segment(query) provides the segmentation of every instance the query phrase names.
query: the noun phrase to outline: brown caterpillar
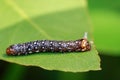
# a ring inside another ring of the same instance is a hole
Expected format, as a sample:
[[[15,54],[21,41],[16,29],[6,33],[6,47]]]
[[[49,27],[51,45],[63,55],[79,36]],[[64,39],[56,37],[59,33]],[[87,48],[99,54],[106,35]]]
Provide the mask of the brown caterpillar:
[[[10,45],[6,50],[7,55],[22,55],[34,53],[43,52],[82,52],[91,50],[91,45],[87,39],[87,33],[85,33],[84,38],[73,41],[65,41],[49,40],[42,40],[32,41],[20,44],[18,44]]]

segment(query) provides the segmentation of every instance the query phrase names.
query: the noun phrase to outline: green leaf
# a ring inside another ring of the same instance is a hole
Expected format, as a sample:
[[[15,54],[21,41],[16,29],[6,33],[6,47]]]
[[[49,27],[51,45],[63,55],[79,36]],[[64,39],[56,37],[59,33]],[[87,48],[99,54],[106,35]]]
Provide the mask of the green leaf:
[[[102,0],[98,1],[94,0],[90,0],[89,3],[90,11],[92,19],[94,26],[94,35],[95,41],[94,41],[98,50],[101,51],[101,54],[116,56],[120,56],[120,44],[119,46],[120,36],[119,38],[120,30],[119,32],[120,28],[120,13],[118,8],[120,7],[120,2],[119,0],[112,2],[114,1],[110,1],[108,4],[108,1]],[[111,5],[112,4],[114,5]]]
[[[7,2],[1,1],[0,2],[5,4],[4,7],[6,7],[6,10],[2,12],[2,16],[4,16],[4,18],[0,19],[2,27],[0,29],[0,55],[0,59],[10,62],[19,64],[27,66],[36,66],[41,67],[48,70],[58,70],[70,72],[82,72],[92,70],[100,70],[100,60],[98,54],[93,45],[91,51],[86,52],[82,52],[64,53],[37,53],[32,55],[20,56],[7,56],[5,52],[6,48],[11,44],[13,44],[25,42],[35,40],[49,39],[52,40],[75,40],[83,37],[84,33],[84,32],[88,32],[89,38],[89,40],[93,40],[91,38],[90,23],[87,14],[86,9],[86,5],[84,0],[58,0],[59,1],[53,0],[49,1],[49,0],[44,1],[40,0],[36,2],[32,0],[29,0],[29,4],[27,1],[7,1],[9,0],[5,1]],[[12,12],[6,13],[6,12],[7,9],[11,11]],[[6,15],[12,15],[7,17],[6,16]],[[15,16],[16,17],[12,17],[10,16]],[[11,13],[13,14],[8,14]]]

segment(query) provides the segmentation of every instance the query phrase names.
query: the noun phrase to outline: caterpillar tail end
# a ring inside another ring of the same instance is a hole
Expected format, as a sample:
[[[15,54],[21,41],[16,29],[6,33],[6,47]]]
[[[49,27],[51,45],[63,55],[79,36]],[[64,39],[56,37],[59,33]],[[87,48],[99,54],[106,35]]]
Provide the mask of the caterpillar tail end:
[[[89,33],[85,32],[83,38],[81,42],[81,47],[82,51],[90,51],[91,49],[91,45],[89,41],[87,40],[88,36],[86,35]]]

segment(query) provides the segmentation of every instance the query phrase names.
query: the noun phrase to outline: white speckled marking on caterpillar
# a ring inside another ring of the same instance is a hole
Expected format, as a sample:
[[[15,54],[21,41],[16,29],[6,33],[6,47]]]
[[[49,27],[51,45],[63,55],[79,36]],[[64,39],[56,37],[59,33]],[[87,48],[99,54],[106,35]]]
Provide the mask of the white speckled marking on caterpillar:
[[[10,46],[6,49],[6,53],[9,55],[24,55],[33,53],[44,52],[78,52],[89,51],[91,49],[91,45],[87,39],[87,33],[85,33],[84,37],[81,39],[73,41],[65,41],[49,40],[42,40],[32,41],[20,44],[15,44]]]

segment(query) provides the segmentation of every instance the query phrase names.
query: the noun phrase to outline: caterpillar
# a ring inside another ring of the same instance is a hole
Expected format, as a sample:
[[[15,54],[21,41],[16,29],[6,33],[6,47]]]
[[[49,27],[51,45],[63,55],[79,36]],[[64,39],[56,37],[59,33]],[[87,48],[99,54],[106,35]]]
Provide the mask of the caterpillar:
[[[82,52],[91,50],[91,45],[87,39],[87,33],[85,33],[84,37],[81,39],[80,39],[73,41],[65,41],[49,40],[40,40],[32,41],[24,43],[22,43],[11,45],[6,49],[6,54],[9,55],[24,55],[33,53],[44,52],[63,52],[61,53],[66,52]]]

